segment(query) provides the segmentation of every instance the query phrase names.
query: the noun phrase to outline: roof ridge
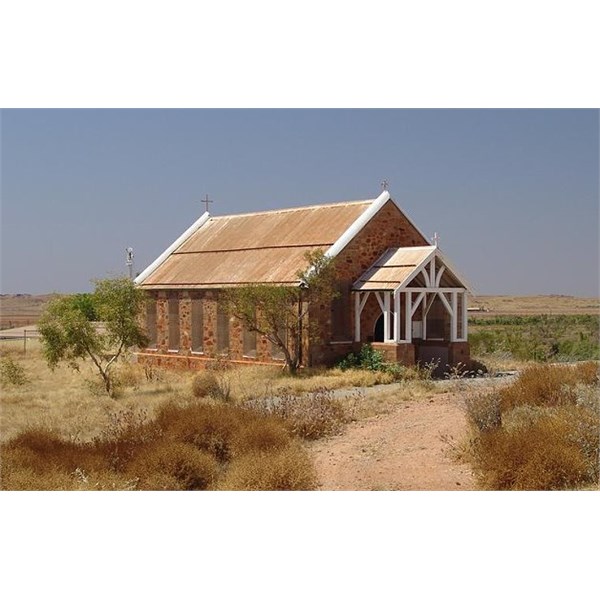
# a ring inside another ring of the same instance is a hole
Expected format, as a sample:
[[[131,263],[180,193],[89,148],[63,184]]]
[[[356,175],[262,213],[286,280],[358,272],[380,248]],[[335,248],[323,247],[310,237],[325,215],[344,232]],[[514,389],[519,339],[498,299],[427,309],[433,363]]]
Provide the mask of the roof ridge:
[[[339,207],[344,206],[374,203],[375,199],[362,199],[364,200],[346,201],[322,204],[304,205],[305,206],[292,207],[245,213],[237,213],[231,214],[210,216],[210,219],[222,219],[234,217],[244,217],[258,215],[284,213],[313,209]]]

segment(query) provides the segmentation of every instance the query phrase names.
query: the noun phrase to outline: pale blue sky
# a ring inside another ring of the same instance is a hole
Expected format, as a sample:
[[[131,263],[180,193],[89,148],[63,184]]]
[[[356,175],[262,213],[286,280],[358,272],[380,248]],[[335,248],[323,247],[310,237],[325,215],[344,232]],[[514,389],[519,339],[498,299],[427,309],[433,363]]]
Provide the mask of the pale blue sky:
[[[441,234],[440,246],[480,294],[560,294],[594,296],[598,294],[598,110],[221,110],[197,109],[189,110],[3,110],[1,116],[1,172],[2,294],[89,291],[91,279],[125,273],[125,246],[134,246],[136,271],[141,271],[202,213],[205,193],[214,200],[210,212],[224,214],[377,197],[382,179],[388,179],[393,198],[426,235]]]

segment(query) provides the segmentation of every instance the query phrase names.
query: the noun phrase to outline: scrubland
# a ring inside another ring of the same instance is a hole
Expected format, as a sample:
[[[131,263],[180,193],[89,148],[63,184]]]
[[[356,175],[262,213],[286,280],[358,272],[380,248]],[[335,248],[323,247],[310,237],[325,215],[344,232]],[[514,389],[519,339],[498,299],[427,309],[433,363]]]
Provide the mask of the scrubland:
[[[276,367],[227,368],[217,363],[213,369],[196,373],[147,368],[127,360],[118,367],[117,399],[109,399],[91,366],[82,362],[79,373],[63,366],[51,371],[46,365],[37,342],[29,342],[26,355],[11,342],[0,342],[1,408],[0,482],[2,489],[39,490],[311,490],[320,487],[311,449],[315,439],[342,439],[348,423],[377,416],[384,424],[387,413],[397,415],[407,400],[429,404],[442,389],[461,396],[470,425],[463,440],[453,440],[451,450],[457,460],[469,465],[482,489],[598,489],[600,398],[598,388],[598,362],[588,361],[571,365],[519,360],[507,352],[482,353],[477,358],[489,378],[471,379],[459,369],[449,372],[446,382],[432,382],[426,369],[355,368],[305,371],[293,379]],[[499,386],[493,374],[508,368],[519,368],[520,374],[513,382]],[[395,445],[404,441],[391,436]]]
[[[387,410],[388,405],[425,392],[429,384],[414,374],[403,395],[380,394],[366,400],[359,392],[334,393],[335,389],[363,387],[392,382],[393,374],[360,370],[342,371],[337,369],[306,372],[296,378],[286,376],[279,368],[252,367],[232,369],[218,364],[212,370],[195,373],[171,371],[124,362],[117,370],[117,399],[109,399],[91,366],[83,363],[77,372],[65,367],[49,370],[37,343],[30,343],[26,356],[7,342],[2,345],[1,483],[3,489],[62,490],[312,490],[318,483],[306,446],[307,441],[341,432],[345,423]]]
[[[541,364],[527,366],[514,382],[491,392],[469,393],[464,400],[471,427],[471,434],[458,452],[459,457],[471,464],[482,488],[493,490],[535,490],[598,489],[600,461],[600,393],[598,386],[598,363],[589,361],[573,365]]]

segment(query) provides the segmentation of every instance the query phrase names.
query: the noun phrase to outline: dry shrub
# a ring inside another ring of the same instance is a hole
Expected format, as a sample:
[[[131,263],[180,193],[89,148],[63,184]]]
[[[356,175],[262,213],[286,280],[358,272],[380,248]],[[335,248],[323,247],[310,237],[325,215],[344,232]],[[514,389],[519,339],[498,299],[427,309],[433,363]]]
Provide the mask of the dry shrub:
[[[111,413],[109,424],[93,441],[95,447],[109,462],[110,468],[117,471],[123,470],[134,454],[139,453],[141,448],[151,445],[161,437],[161,432],[157,423],[149,418],[148,413],[143,410],[136,410],[128,408]]]
[[[72,474],[56,469],[48,469],[41,471],[16,464],[9,460],[3,462],[1,473],[1,489],[9,491],[63,491],[76,489],[76,481]]]
[[[218,490],[243,490],[252,491],[287,490],[294,491],[315,489],[317,482],[316,473],[312,464],[305,452],[298,444],[283,449],[266,452],[253,452],[247,453],[232,461],[225,475],[218,484]]]
[[[268,416],[258,416],[248,413],[248,420],[244,427],[239,429],[232,438],[231,445],[232,456],[236,457],[251,452],[267,452],[284,449],[291,444],[290,434],[280,420],[276,418]]]
[[[207,452],[199,450],[192,445],[179,442],[167,441],[161,441],[142,449],[130,462],[127,466],[127,473],[134,477],[138,478],[138,489],[153,490],[160,489],[183,490],[204,490],[210,487],[219,473],[219,466],[215,458]]]
[[[104,470],[108,465],[106,458],[93,444],[81,443],[63,440],[58,436],[43,429],[30,429],[20,434],[5,444],[2,449],[3,467],[8,464],[17,465],[21,468],[30,470],[39,473],[54,469],[70,473],[77,469],[90,470]]]
[[[290,431],[302,438],[311,440],[338,433],[342,430],[344,424],[353,419],[353,411],[345,407],[343,403],[335,397],[331,390],[320,389],[310,393],[300,396],[293,395],[290,391],[282,391],[278,398],[264,398],[247,402],[246,406],[261,413],[275,416],[283,420]]]
[[[113,377],[114,381],[118,386],[138,388],[143,383],[146,378],[144,367],[142,365],[128,362],[124,362],[119,365],[115,371]]]
[[[218,386],[217,377],[213,371],[208,370],[204,370],[195,375],[192,379],[192,393],[195,398],[202,398],[213,395]]]
[[[496,391],[491,393],[473,393],[465,398],[465,406],[468,418],[473,425],[480,431],[487,431],[495,428],[501,425],[500,396]]]
[[[233,436],[244,424],[244,414],[241,409],[227,405],[220,405],[199,404],[188,406],[180,406],[170,403],[161,408],[156,419],[156,423],[167,439],[191,444],[200,450],[204,450],[214,456],[218,461],[228,461],[232,455],[231,445]]]
[[[586,385],[597,385],[600,380],[600,366],[597,362],[591,361],[578,363],[571,367],[574,372],[574,381]]]
[[[537,364],[527,367],[512,386],[507,387],[502,393],[502,406],[504,411],[520,404],[533,404],[547,406],[572,405],[577,403],[577,387],[581,385],[598,385],[598,363],[591,361],[569,365],[559,365]]]
[[[44,429],[26,431],[2,445],[2,488],[7,489],[53,489],[98,490],[105,489],[184,490],[213,489],[219,487],[219,480],[224,476],[227,482],[224,489],[307,489],[315,483],[310,464],[302,449],[295,444],[288,427],[276,416],[254,412],[246,408],[223,404],[180,405],[173,401],[161,409],[155,419],[149,419],[145,412],[126,409],[112,414],[110,425],[90,442],[67,441]]]
[[[227,402],[231,399],[232,393],[232,380],[230,368],[221,366],[219,362],[195,375],[192,380],[192,393],[194,397],[199,398],[210,396],[215,399]]]
[[[552,415],[543,415],[532,423],[528,422],[522,426],[499,429],[481,434],[476,449],[477,466],[483,486],[489,489],[504,490],[540,490],[567,489],[597,482],[597,472],[578,442],[577,427],[577,419],[565,411]]]
[[[575,404],[576,398],[574,387],[578,381],[579,371],[568,365],[553,365],[539,364],[528,367],[522,371],[515,383],[501,390],[501,403],[502,411],[505,412],[517,406],[524,405],[555,406]]]
[[[515,382],[490,394],[473,395],[465,401],[469,419],[476,427],[472,461],[484,487],[491,489],[532,489],[541,490],[575,488],[598,483],[600,459],[600,394],[597,384],[597,363],[590,362],[574,365],[536,365],[526,368]]]

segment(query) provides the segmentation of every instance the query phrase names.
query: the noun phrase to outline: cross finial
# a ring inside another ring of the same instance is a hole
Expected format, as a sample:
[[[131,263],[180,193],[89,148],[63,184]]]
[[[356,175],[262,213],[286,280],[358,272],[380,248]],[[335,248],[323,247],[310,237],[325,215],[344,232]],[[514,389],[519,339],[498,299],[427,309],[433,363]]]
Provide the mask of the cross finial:
[[[205,197],[205,199],[201,201],[204,203],[205,203],[205,208],[206,212],[208,212],[209,204],[214,202],[211,200],[209,200],[209,197],[207,193]]]
[[[382,190],[386,191],[388,188],[388,181],[384,179],[381,183]]]
[[[437,247],[439,244],[439,240],[440,238],[437,232],[435,232],[433,237],[432,240],[435,246]]]

